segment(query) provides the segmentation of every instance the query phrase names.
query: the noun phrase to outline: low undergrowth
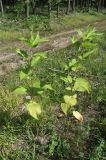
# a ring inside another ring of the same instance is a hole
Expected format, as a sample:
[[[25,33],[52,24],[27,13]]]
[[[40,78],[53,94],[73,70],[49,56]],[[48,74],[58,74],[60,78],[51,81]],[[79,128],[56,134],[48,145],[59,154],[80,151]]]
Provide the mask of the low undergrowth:
[[[37,98],[37,101],[43,106],[44,110],[40,116],[38,121],[30,116],[27,112],[25,105],[23,102],[23,97],[15,95],[12,91],[16,88],[21,85],[25,85],[27,81],[20,82],[19,76],[19,72],[11,73],[5,77],[1,80],[0,91],[0,156],[1,160],[22,160],[48,160],[52,159],[57,160],[68,160],[72,159],[91,160],[97,160],[101,159],[105,160],[105,152],[106,144],[105,140],[106,124],[105,114],[106,110],[105,108],[106,102],[106,86],[105,82],[106,76],[106,56],[105,54],[106,50],[105,43],[106,37],[106,33],[99,39],[95,39],[95,42],[98,43],[98,50],[83,62],[83,64],[86,68],[86,71],[77,72],[77,76],[83,76],[88,79],[91,85],[92,90],[91,94],[83,93],[85,94],[79,93],[78,96],[78,106],[75,107],[83,116],[83,122],[82,126],[72,115],[65,116],[62,111],[60,105],[63,99],[65,92],[65,88],[64,81],[62,82],[60,78],[63,73],[64,61],[67,65],[70,61],[70,59],[76,58],[78,55],[76,48],[71,46],[65,49],[56,52],[48,53],[47,57],[44,61],[39,63],[36,67],[34,71],[36,73],[36,77],[42,81],[52,85],[53,91],[47,91],[41,96]]]

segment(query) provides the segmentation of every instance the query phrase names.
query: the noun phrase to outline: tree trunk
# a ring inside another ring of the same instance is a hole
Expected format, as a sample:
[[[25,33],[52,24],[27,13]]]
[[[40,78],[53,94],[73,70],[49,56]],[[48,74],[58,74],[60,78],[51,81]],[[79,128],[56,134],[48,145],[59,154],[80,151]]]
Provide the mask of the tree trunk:
[[[97,10],[98,12],[101,8],[101,0],[98,0],[97,5]]]
[[[76,7],[77,9],[79,5],[79,1],[77,0],[76,0]]]
[[[35,14],[36,12],[36,2],[33,1],[31,4],[32,4],[32,13]]]
[[[60,8],[59,7],[59,2],[57,5],[57,17],[59,17],[59,12]]]
[[[67,10],[67,14],[69,14],[70,10],[71,2],[71,0],[68,0]]]
[[[26,3],[26,16],[29,17],[30,8],[29,5],[30,4],[29,0],[27,0]]]
[[[75,11],[75,0],[73,0],[72,4],[73,3],[72,5],[73,7],[73,11]]]
[[[48,5],[48,14],[50,18],[51,15],[51,2],[49,0]]]
[[[0,0],[0,4],[1,8],[2,16],[4,16],[4,10],[2,0]]]
[[[105,0],[102,0],[102,6],[101,6],[103,10],[105,4]]]

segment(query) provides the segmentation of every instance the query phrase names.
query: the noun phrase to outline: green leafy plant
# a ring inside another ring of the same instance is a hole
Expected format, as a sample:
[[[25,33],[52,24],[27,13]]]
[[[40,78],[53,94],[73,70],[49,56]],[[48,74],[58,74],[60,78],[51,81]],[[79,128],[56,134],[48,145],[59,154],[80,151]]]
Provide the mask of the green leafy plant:
[[[90,157],[89,159],[92,160],[96,160],[105,159],[105,148],[106,144],[104,139],[101,138],[98,146],[97,145],[93,153]]]
[[[54,130],[51,137],[51,143],[49,145],[49,155],[53,157],[54,156],[55,156],[59,159],[63,159],[67,152],[70,148],[70,146],[66,141],[61,138],[60,137]]]
[[[75,111],[75,107],[78,103],[78,92],[86,92],[89,94],[91,91],[91,86],[88,80],[84,77],[80,77],[78,73],[82,71],[82,72],[87,69],[85,67],[83,64],[90,55],[94,54],[97,50],[97,43],[94,41],[96,36],[100,35],[101,34],[97,33],[95,29],[90,27],[88,27],[86,31],[77,30],[78,34],[78,38],[73,37],[71,41],[75,48],[76,48],[77,58],[70,60],[68,64],[64,64],[64,70],[65,76],[63,77],[62,75],[61,80],[64,81],[66,88],[66,92],[67,94],[63,96],[64,100],[64,103],[61,103],[61,108],[65,115],[69,114],[71,109],[73,112],[73,116],[80,121],[83,122],[83,116],[77,111]]]
[[[38,115],[42,114],[41,113],[41,105],[37,102],[36,101],[37,98],[36,97],[44,93],[45,90],[52,90],[52,88],[51,84],[42,83],[38,78],[36,75],[35,71],[35,67],[37,66],[39,62],[47,58],[46,52],[41,52],[33,53],[32,51],[29,53],[26,52],[26,51],[19,49],[15,50],[17,51],[18,55],[22,58],[24,63],[23,64],[20,70],[19,77],[20,77],[20,81],[23,82],[24,80],[24,85],[21,85],[17,88],[14,91],[15,94],[25,95],[25,105],[31,116],[35,118],[36,119],[38,119]],[[38,33],[35,37],[31,31],[31,37],[27,39],[26,38],[22,38],[20,39],[26,42],[26,44],[30,47],[30,51],[33,48],[37,47],[39,43],[47,41],[45,38],[40,38],[39,34]]]

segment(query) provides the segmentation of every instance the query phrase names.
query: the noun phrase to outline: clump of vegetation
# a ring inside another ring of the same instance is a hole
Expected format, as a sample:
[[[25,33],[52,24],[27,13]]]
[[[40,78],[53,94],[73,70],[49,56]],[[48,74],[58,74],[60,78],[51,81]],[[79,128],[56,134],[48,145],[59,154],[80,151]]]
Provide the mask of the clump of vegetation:
[[[30,49],[30,53],[28,53],[22,50],[18,49],[17,48],[17,52],[23,59],[24,63],[22,68],[20,72],[20,81],[25,80],[26,82],[23,87],[23,85],[22,85],[15,89],[14,93],[17,94],[26,95],[26,99],[25,104],[26,102],[27,109],[31,115],[32,116],[36,119],[38,119],[38,115],[41,114],[41,107],[39,103],[37,103],[36,98],[39,95],[43,94],[44,91],[50,89],[48,90],[52,90],[51,84],[41,83],[41,81],[39,80],[34,72],[34,69],[39,62],[40,61],[46,58],[46,53],[44,52],[33,53],[31,50],[32,48],[37,47],[39,43],[44,42],[47,40],[43,38],[40,38],[39,34],[36,36],[35,37],[31,31],[31,37],[30,39],[22,38],[22,40],[26,42],[29,45]]]
[[[100,35],[95,32],[95,29],[88,28],[86,32],[81,32],[83,31],[79,30],[78,31],[80,37],[80,41],[74,37],[72,39],[72,43],[75,45],[78,56],[78,59],[75,58],[71,60],[68,64],[64,64],[64,73],[66,77],[61,77],[61,81],[62,80],[65,82],[66,86],[66,95],[64,95],[64,103],[61,103],[61,108],[63,112],[67,115],[73,107],[77,105],[77,100],[78,94],[75,92],[83,92],[87,91],[89,94],[91,90],[91,87],[89,83],[85,78],[81,77],[77,77],[76,73],[82,69],[83,69],[82,62],[88,58],[89,56],[95,52],[97,48],[93,48],[98,44],[94,43],[93,44],[93,39],[98,35]],[[18,49],[17,48],[17,53],[22,57],[25,63],[23,66],[22,70],[20,72],[20,80],[26,80],[26,85],[22,86],[22,85],[15,89],[14,93],[19,94],[27,95],[27,99],[30,101],[26,103],[27,109],[32,116],[36,119],[38,119],[38,116],[41,112],[41,107],[39,103],[38,103],[34,100],[35,96],[42,94],[43,94],[44,90],[48,89],[52,90],[52,88],[50,84],[46,84],[42,85],[40,80],[39,80],[34,72],[34,69],[40,60],[47,58],[44,52],[33,53],[31,52],[28,56],[28,53],[22,50]],[[36,38],[31,32],[31,37],[30,39],[22,38],[31,48],[37,47],[39,43],[43,42],[46,40],[41,38],[37,34]],[[83,122],[83,118],[81,114],[77,111],[74,110],[73,113],[74,117],[81,121],[81,123]]]
[[[78,54],[78,58],[73,58],[68,64],[64,64],[64,66],[65,72],[64,72],[66,76],[65,77],[61,77],[61,79],[65,82],[66,86],[66,90],[69,92],[67,93],[72,95],[64,95],[64,99],[65,103],[62,103],[61,106],[62,109],[65,114],[67,115],[67,114],[70,110],[70,108],[72,108],[77,105],[77,100],[78,94],[75,92],[83,92],[87,91],[89,94],[91,90],[91,87],[89,83],[89,81],[82,77],[78,77],[78,72],[81,71],[86,70],[84,66],[83,65],[84,61],[92,54],[97,50],[96,46],[98,45],[92,41],[98,35],[100,35],[95,32],[95,29],[88,28],[86,32],[81,32],[83,31],[79,30],[78,31],[80,38],[80,40],[79,40],[74,37],[72,39],[72,43],[75,45],[77,54]],[[73,111],[73,115],[79,120],[82,122],[83,121],[83,117],[81,115],[78,111]]]

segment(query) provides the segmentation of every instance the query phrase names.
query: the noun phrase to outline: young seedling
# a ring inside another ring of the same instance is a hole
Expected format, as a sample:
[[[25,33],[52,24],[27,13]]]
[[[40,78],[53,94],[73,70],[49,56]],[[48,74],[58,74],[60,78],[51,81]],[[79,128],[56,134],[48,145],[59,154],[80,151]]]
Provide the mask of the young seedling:
[[[46,59],[47,57],[46,52],[41,52],[31,53],[33,52],[27,53],[27,52],[20,49],[15,50],[17,51],[18,55],[22,58],[24,63],[21,68],[19,73],[20,81],[23,81],[24,79],[24,85],[22,85],[15,89],[14,92],[16,94],[20,94],[25,96],[26,97],[24,102],[27,109],[29,113],[33,118],[38,119],[38,117],[41,113],[41,108],[42,108],[40,104],[35,100],[37,99],[36,97],[44,93],[45,90],[52,90],[52,88],[51,84],[45,84],[40,81],[36,75],[35,71],[34,71],[36,66],[37,66],[39,62]],[[46,39],[42,38],[41,39],[38,33],[35,37],[31,31],[31,37],[27,39],[25,38],[20,39],[26,42],[26,43],[30,48],[31,49],[37,47],[39,43],[47,41]]]
[[[68,91],[68,94],[63,96],[64,102],[65,103],[61,103],[61,108],[65,115],[69,114],[71,110],[73,112],[73,116],[82,123],[83,121],[83,116],[77,111],[75,111],[75,107],[78,103],[78,92],[86,92],[90,93],[91,91],[91,86],[88,80],[83,77],[79,77],[77,73],[86,68],[83,66],[83,62],[91,55],[94,54],[97,50],[97,44],[98,43],[94,42],[95,37],[99,36],[100,34],[96,32],[94,28],[93,29],[89,27],[88,27],[87,31],[83,32],[81,30],[77,30],[78,33],[80,38],[77,38],[73,37],[71,41],[73,42],[71,43],[75,46],[78,56],[78,58],[75,58],[71,60],[68,64],[64,64],[64,68],[65,74],[67,76],[61,77],[62,82],[63,80],[66,86],[66,90]]]

